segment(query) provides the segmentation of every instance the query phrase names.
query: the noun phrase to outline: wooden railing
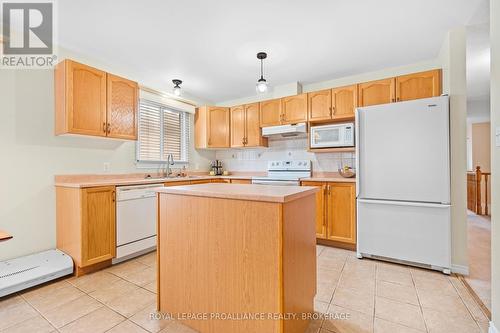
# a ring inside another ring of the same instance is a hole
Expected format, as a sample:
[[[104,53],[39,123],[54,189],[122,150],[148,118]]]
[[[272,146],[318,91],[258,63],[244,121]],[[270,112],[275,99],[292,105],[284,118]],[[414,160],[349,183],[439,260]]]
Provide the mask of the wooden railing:
[[[489,209],[488,186],[489,176],[492,174],[488,172],[482,172],[478,165],[475,172],[467,172],[467,208],[472,211],[479,215],[489,215]],[[482,196],[484,195],[484,201]]]

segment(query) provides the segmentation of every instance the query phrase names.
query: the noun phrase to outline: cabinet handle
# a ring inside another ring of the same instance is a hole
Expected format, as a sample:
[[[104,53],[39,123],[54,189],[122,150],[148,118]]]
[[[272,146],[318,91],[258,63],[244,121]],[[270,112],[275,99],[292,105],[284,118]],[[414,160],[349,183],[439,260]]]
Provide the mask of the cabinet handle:
[[[116,192],[114,191],[112,191],[112,202],[115,202],[116,200]]]
[[[107,123],[107,134],[110,134],[110,123]]]
[[[106,123],[107,122],[103,122],[103,132],[106,133],[107,132]]]
[[[328,191],[328,195],[331,195],[331,185],[327,185]]]
[[[395,98],[392,98],[392,102],[395,102],[396,101]]]
[[[208,140],[208,144],[210,147],[211,143],[211,138],[209,138]]]
[[[397,101],[398,101],[399,103],[400,99],[398,96],[396,100]]]

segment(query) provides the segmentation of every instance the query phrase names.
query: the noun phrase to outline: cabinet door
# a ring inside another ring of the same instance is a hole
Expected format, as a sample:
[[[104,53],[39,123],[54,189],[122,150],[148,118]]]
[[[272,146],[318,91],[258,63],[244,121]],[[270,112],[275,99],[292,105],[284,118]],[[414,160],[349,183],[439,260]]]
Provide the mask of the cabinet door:
[[[349,86],[341,87],[332,89],[333,119],[346,119],[353,118],[355,115],[355,108],[358,106],[357,85],[353,85]]]
[[[260,127],[270,126],[281,125],[281,99],[275,99],[271,100],[260,102]]]
[[[356,228],[355,205],[355,183],[328,183],[327,208],[328,215],[327,228],[327,239],[352,244],[356,244]]]
[[[97,69],[70,60],[66,60],[66,93],[65,91],[66,105],[68,133],[100,136],[106,136],[106,73]]]
[[[307,94],[303,94],[282,98],[282,112],[283,116],[282,119],[282,123],[287,124],[297,123],[302,122],[307,122]]]
[[[231,115],[230,120],[231,118],[231,147],[243,147],[245,144],[246,131],[245,116],[245,106],[237,106],[230,109]]]
[[[110,74],[107,74],[107,136],[115,138],[134,140],[137,140],[137,127],[138,105],[138,83]]]
[[[423,98],[441,96],[441,70],[437,70],[435,70],[401,76],[396,78],[396,101],[405,101]]]
[[[367,106],[395,102],[395,78],[386,79],[362,83],[358,85],[358,91],[359,97],[358,104],[360,106]]]
[[[308,93],[308,113],[310,121],[316,121],[327,120],[331,119],[332,115],[332,90],[330,89],[320,91]]]
[[[309,182],[305,181],[300,183],[303,186],[315,186],[321,188],[316,194],[316,218],[315,222],[316,226],[316,237],[322,239],[326,239],[327,237],[326,232],[327,228],[326,221],[326,201],[325,203],[326,183],[316,182]]]
[[[267,138],[263,138],[261,133],[260,122],[260,107],[259,103],[254,103],[245,105],[246,129],[246,141],[245,146],[250,147],[267,146]]]
[[[208,135],[208,147],[213,148],[228,148],[230,145],[230,112],[229,108],[223,107],[209,107],[207,111]]]
[[[115,187],[109,186],[105,187],[91,188],[82,190],[82,267],[111,259],[115,257],[116,249],[115,192]]]

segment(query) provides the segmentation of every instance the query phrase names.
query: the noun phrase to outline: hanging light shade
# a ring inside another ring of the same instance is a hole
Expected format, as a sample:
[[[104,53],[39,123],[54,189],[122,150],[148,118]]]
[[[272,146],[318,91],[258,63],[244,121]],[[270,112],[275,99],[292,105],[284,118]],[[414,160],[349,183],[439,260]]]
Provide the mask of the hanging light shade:
[[[266,80],[264,79],[263,74],[263,60],[267,58],[267,53],[263,52],[259,52],[258,54],[257,52],[257,58],[260,60],[261,64],[261,75],[259,80],[257,81],[256,88],[257,93],[263,93],[267,92],[268,88],[268,84]]]
[[[174,85],[173,92],[174,95],[176,96],[180,96],[181,94],[181,89],[180,84],[182,84],[182,81],[178,79],[173,79],[172,81]]]

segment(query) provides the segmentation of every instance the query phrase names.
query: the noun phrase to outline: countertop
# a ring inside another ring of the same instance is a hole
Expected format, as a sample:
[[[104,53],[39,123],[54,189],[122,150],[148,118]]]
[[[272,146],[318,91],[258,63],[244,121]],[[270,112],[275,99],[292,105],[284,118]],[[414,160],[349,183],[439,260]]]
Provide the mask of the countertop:
[[[214,176],[199,174],[186,177],[181,177],[169,178],[161,177],[145,178],[145,174],[98,175],[59,175],[55,176],[55,186],[75,188],[85,188],[105,186],[120,186],[163,183],[170,182],[203,180],[216,179],[246,179],[250,180],[254,176],[265,176],[266,172],[253,172],[255,173],[231,174],[227,176]],[[317,173],[310,177],[299,179],[302,181],[330,182],[355,182],[356,178],[345,178],[333,171],[328,173]]]
[[[320,189],[310,186],[287,186],[265,185],[237,184],[211,183],[206,184],[199,184],[193,185],[159,188],[155,191],[162,193],[181,195],[230,199],[284,203],[289,202],[303,197],[315,194]]]

